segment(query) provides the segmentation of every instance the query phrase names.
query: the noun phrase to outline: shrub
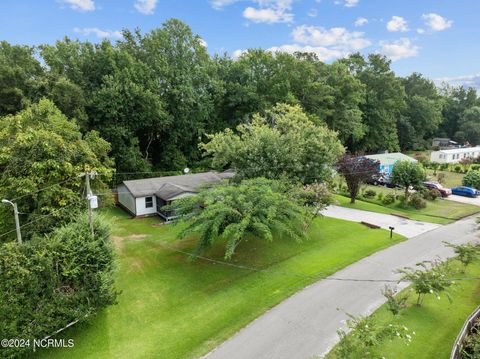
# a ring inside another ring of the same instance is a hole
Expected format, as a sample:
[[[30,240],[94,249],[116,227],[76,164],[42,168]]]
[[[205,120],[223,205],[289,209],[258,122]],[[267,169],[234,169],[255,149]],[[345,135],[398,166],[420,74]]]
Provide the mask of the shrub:
[[[445,171],[449,169],[449,164],[445,163],[444,163],[440,165],[440,170]]]
[[[384,196],[384,193],[383,192],[379,192],[377,196],[378,200],[382,201]]]
[[[394,203],[395,201],[395,195],[391,193],[387,194],[383,197],[382,202],[385,205],[389,205]]]
[[[84,321],[99,309],[115,302],[116,294],[113,285],[113,271],[114,251],[109,239],[110,230],[106,223],[97,217],[95,221],[95,238],[90,235],[86,217],[82,215],[77,221],[59,228],[49,237],[28,241],[22,245],[12,242],[0,246],[0,319],[0,338],[40,339],[52,334],[74,320]],[[10,358],[26,356],[30,348],[2,348],[2,357]]]
[[[421,191],[419,191],[419,193],[422,197],[422,198],[426,200],[433,201],[442,196],[439,190],[435,189],[424,189]]]
[[[403,275],[400,281],[408,281],[412,283],[412,288],[417,294],[417,305],[420,306],[426,294],[435,294],[439,300],[440,298],[439,293],[445,292],[448,299],[451,301],[450,295],[446,291],[454,282],[448,279],[450,272],[450,270],[447,264],[443,264],[439,261],[426,262],[428,261],[416,264],[418,269],[407,267],[397,271]]]
[[[480,165],[478,164],[474,164],[470,166],[470,169],[473,170],[477,171],[480,170]]]
[[[410,206],[416,209],[419,209],[426,208],[427,204],[425,200],[419,195],[417,194],[413,194],[410,198],[408,204]]]
[[[387,300],[387,309],[394,315],[398,315],[402,309],[406,308],[406,303],[408,299],[408,294],[399,296],[397,290],[390,287],[391,286],[385,285],[384,289],[382,290],[382,294]]]
[[[460,165],[456,165],[454,168],[454,171],[457,173],[461,173],[462,171],[462,167]]]
[[[474,170],[470,170],[464,177],[461,183],[465,186],[472,187],[478,189],[480,189],[480,171]]]
[[[350,319],[347,322],[347,327],[351,330],[349,334],[342,330],[337,331],[340,340],[335,350],[335,355],[337,359],[357,359],[372,358],[371,349],[385,341],[399,338],[403,340],[407,343],[411,342],[412,337],[409,333],[408,327],[395,323],[390,323],[380,324],[373,316],[367,317],[360,316],[356,317],[347,313]]]
[[[446,242],[444,242],[446,247],[452,248],[457,256],[455,259],[459,260],[465,268],[471,263],[478,258],[480,250],[480,246],[469,243],[462,245],[463,244],[458,245]]]
[[[369,189],[364,192],[364,197],[369,198],[374,198],[376,195],[376,191],[371,189]]]

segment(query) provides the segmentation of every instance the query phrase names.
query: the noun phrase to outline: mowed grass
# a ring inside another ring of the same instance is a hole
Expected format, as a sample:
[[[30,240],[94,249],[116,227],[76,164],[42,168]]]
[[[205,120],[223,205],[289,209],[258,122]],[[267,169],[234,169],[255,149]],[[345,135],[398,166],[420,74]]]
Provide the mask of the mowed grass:
[[[384,205],[378,199],[360,200],[357,199],[355,204],[350,204],[350,198],[340,195],[336,195],[335,199],[340,206],[387,214],[398,214],[409,218],[415,220],[441,224],[447,224],[476,213],[480,212],[480,207],[463,203],[439,199],[435,201],[427,201],[427,207],[423,209],[404,208],[398,201],[390,205]],[[367,187],[376,190],[378,194],[380,191],[385,192],[389,191],[393,193],[396,190],[383,187],[369,186]],[[399,193],[397,189],[397,194]]]
[[[459,186],[461,186],[464,175],[465,174],[446,171],[438,171],[437,169],[436,175],[433,175],[434,171],[428,168],[427,172],[428,180],[430,181],[439,182],[438,176],[439,174],[443,174],[443,183],[444,187],[451,188]]]
[[[407,308],[394,318],[384,305],[377,310],[373,315],[381,323],[389,323],[393,321],[405,325],[411,332],[415,332],[411,343],[407,346],[404,341],[396,339],[392,341],[387,341],[374,348],[373,352],[377,358],[400,359],[408,358],[423,359],[449,359],[454,342],[466,319],[480,303],[480,280],[469,280],[467,281],[457,281],[457,285],[448,290],[452,299],[451,304],[445,295],[441,295],[439,300],[433,295],[426,297],[421,307],[415,306],[416,294],[411,292]],[[480,262],[476,262],[469,267],[465,273],[455,277],[480,277]],[[331,352],[326,358],[334,359],[335,355]]]
[[[37,358],[129,358],[196,358],[212,349],[270,308],[309,284],[383,248],[402,241],[403,237],[397,235],[391,240],[387,231],[370,229],[357,223],[322,217],[315,219],[309,232],[309,240],[299,243],[277,237],[271,244],[255,240],[249,240],[241,244],[231,263],[266,270],[261,272],[200,260],[188,261],[187,256],[164,247],[169,246],[186,251],[191,251],[195,244],[192,239],[179,241],[175,239],[179,227],[172,225],[160,225],[158,218],[131,219],[122,211],[117,209],[107,212],[114,222],[114,236],[119,256],[119,268],[116,281],[117,288],[122,291],[118,298],[118,304],[105,309],[90,322],[66,331],[59,337],[75,339],[75,347],[71,349],[54,349],[37,352]],[[222,261],[224,247],[220,244],[204,255]]]

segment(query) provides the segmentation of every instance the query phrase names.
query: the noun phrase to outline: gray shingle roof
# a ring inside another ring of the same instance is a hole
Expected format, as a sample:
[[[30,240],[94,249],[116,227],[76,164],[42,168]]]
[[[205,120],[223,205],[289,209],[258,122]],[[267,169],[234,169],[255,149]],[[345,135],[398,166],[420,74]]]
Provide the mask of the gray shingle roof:
[[[168,200],[177,196],[183,193],[196,193],[201,186],[220,182],[224,179],[228,179],[234,177],[234,172],[230,172],[228,171],[220,173],[211,171],[211,172],[172,176],[161,177],[136,180],[129,180],[122,182],[132,194],[135,198],[156,195],[165,200]]]

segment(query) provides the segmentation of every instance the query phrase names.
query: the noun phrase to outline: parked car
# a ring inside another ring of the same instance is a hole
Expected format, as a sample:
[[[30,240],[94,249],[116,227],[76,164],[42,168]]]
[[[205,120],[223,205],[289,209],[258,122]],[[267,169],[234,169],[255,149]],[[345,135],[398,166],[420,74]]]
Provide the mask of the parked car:
[[[381,174],[377,176],[373,176],[371,180],[367,181],[367,183],[373,185],[378,186],[376,185],[383,186],[390,188],[393,188],[398,187],[391,183],[390,178],[388,175]]]
[[[440,183],[436,182],[425,182],[423,183],[424,187],[425,187],[430,190],[434,190],[434,189],[439,191],[442,197],[447,197],[452,194],[452,190],[448,188],[443,187]]]
[[[473,188],[464,186],[460,186],[451,189],[452,193],[452,194],[462,196],[470,197],[475,198],[479,195],[480,195],[480,191],[477,190]]]

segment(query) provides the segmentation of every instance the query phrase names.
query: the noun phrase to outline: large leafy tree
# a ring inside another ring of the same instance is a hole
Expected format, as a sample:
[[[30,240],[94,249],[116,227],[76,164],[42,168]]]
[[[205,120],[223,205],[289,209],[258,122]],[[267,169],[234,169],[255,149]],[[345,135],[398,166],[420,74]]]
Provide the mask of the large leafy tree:
[[[8,114],[12,114],[22,109],[30,103],[36,98],[38,89],[38,82],[43,75],[43,70],[39,62],[35,57],[35,53],[33,48],[28,46],[12,45],[2,40],[0,43],[0,116]]]
[[[348,65],[350,69],[365,86],[366,90],[366,100],[360,107],[363,114],[363,121],[366,126],[366,133],[361,143],[361,148],[356,148],[368,151],[397,151],[399,147],[398,137],[396,124],[405,105],[405,90],[400,80],[390,68],[391,61],[385,57],[378,54],[372,54],[366,59],[359,54],[355,54],[342,61]]]
[[[113,161],[107,156],[111,146],[94,131],[82,135],[76,123],[66,118],[49,100],[44,99],[16,114],[0,118],[0,198],[14,199],[22,213],[21,221],[24,225],[29,222],[34,223],[22,229],[24,235],[28,238],[34,233],[38,234],[48,232],[54,227],[66,220],[75,208],[84,207],[85,203],[82,199],[82,180],[78,175],[87,170],[96,172],[101,176],[91,183],[95,189],[106,188],[101,179],[107,180],[111,177]],[[13,216],[10,208],[0,205],[0,232],[5,232],[13,228]]]
[[[426,147],[426,140],[430,139],[437,131],[442,119],[442,111],[443,103],[435,85],[432,81],[426,79],[416,72],[402,80],[405,88],[406,97],[405,99],[406,105],[402,112],[402,116],[399,119],[397,123],[400,146],[402,150],[421,148]]]
[[[271,179],[288,178],[306,183],[310,183],[323,180],[329,177],[330,173],[329,165],[333,164],[343,154],[344,150],[335,132],[330,130],[316,119],[305,114],[299,106],[292,106],[284,104],[279,104],[262,116],[258,114],[254,115],[251,122],[237,127],[238,133],[234,133],[231,129],[209,136],[210,141],[202,146],[206,154],[212,156],[214,167],[231,167],[236,170],[238,178],[248,178],[263,177]]]
[[[408,204],[409,192],[410,187],[420,186],[422,182],[425,178],[425,172],[421,164],[417,162],[405,161],[398,161],[394,164],[391,176],[391,180],[392,184],[399,186],[404,188],[404,204]]]
[[[380,165],[378,161],[360,156],[345,155],[340,159],[336,165],[337,171],[345,178],[350,195],[351,203],[354,203],[359,191],[361,185],[372,179],[375,176],[379,174]]]
[[[283,185],[275,181],[260,179],[244,180],[238,185],[222,185],[202,191],[198,195],[184,198],[176,201],[174,206],[186,223],[186,227],[178,236],[182,238],[192,235],[198,235],[198,243],[195,256],[201,253],[218,241],[224,241],[226,245],[225,258],[230,259],[241,242],[248,236],[253,236],[257,239],[271,242],[277,234],[299,241],[304,238],[308,225],[309,216],[301,205],[287,196],[284,191]]]
[[[473,106],[473,107],[466,109],[463,113],[460,119],[459,128],[455,136],[458,139],[462,139],[469,142],[472,145],[476,145],[480,144],[480,106]]]

